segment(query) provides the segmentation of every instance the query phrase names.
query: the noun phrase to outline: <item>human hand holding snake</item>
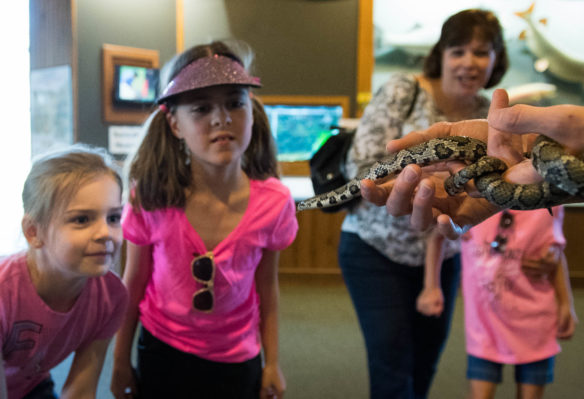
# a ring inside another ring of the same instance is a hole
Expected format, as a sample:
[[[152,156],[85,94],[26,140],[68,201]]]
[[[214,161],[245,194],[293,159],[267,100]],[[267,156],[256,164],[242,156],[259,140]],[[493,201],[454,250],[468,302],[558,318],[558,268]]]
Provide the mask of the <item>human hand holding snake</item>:
[[[511,133],[523,133],[528,128],[555,138],[559,136],[564,143],[571,143],[571,153],[584,147],[584,138],[578,135],[584,126],[584,107],[570,106],[547,107],[545,118],[547,122],[537,123],[538,113],[533,111],[543,108],[524,106],[508,107],[508,98],[505,90],[495,90],[489,114],[489,124],[484,120],[476,120],[437,124],[424,131],[411,133],[403,138],[388,143],[388,151],[394,153],[421,143],[428,145],[430,139],[465,136],[488,142],[488,154],[503,160],[512,167],[504,173],[504,180],[515,183],[540,183],[542,179],[532,166],[532,162],[523,158],[524,144],[531,141],[527,136],[518,136]],[[544,193],[544,197],[555,197],[550,201],[537,204],[511,204],[507,201],[511,187],[506,190],[496,189],[489,194],[485,192],[485,185],[495,186],[499,184],[482,184],[482,195],[489,197],[489,201],[471,196],[475,192],[467,186],[468,193],[452,197],[437,195],[436,189],[441,187],[435,175],[421,180],[421,168],[416,165],[408,165],[395,181],[375,185],[372,181],[362,180],[356,190],[368,200],[379,205],[386,204],[389,213],[395,216],[411,213],[412,227],[419,229],[425,229],[435,222],[439,231],[449,238],[454,238],[466,231],[459,226],[471,227],[505,207],[514,207],[518,209],[532,209],[536,207],[546,207],[563,201],[558,191]],[[432,165],[431,170],[448,170],[453,174],[468,165],[452,161]],[[539,139],[540,156],[549,158],[548,152],[558,158],[558,148],[551,142]],[[369,178],[383,176],[379,171],[388,168],[383,164],[384,168],[372,167]],[[523,187],[510,194],[518,199],[523,195]],[[402,156],[398,163],[404,164],[410,162]],[[426,154],[419,155],[414,149],[415,157],[426,158]],[[470,159],[471,155],[464,153],[461,158]],[[526,117],[531,118],[531,122],[523,122]],[[542,197],[537,191],[532,197]],[[547,175],[555,175],[553,168]],[[339,198],[340,190],[332,199]],[[498,194],[507,192],[503,198]],[[569,123],[559,123],[565,120]]]

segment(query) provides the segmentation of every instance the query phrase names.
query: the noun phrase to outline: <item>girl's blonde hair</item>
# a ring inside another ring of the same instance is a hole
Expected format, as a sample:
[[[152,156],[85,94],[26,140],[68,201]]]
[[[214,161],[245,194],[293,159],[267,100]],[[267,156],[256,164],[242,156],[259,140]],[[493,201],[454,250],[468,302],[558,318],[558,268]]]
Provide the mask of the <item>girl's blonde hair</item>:
[[[186,201],[185,189],[191,185],[192,176],[190,166],[185,163],[185,153],[180,141],[172,132],[166,118],[165,112],[157,108],[144,124],[144,136],[141,143],[132,157],[128,167],[128,175],[129,185],[132,191],[129,200],[136,209],[140,207],[148,211],[170,207],[184,208]],[[242,158],[242,168],[249,178],[263,180],[271,176],[278,177],[275,145],[263,106],[257,99],[252,99],[254,120],[251,141]],[[217,41],[208,44],[195,46],[177,55],[164,66],[161,75],[161,91],[184,67],[201,58],[211,56],[215,54],[229,57],[249,69],[250,65],[245,65],[242,58],[249,64],[252,57],[251,49],[242,42],[235,42],[229,46],[225,42]],[[175,112],[177,106],[172,97],[165,105],[169,112]],[[240,57],[232,48],[243,52]]]
[[[114,179],[120,188],[120,194],[123,189],[122,179],[118,169],[112,157],[103,149],[80,144],[76,144],[65,149],[52,152],[42,155],[34,161],[31,169],[25,181],[22,196],[24,213],[42,228],[47,228],[53,217],[63,211],[80,187],[99,176],[108,175]]]

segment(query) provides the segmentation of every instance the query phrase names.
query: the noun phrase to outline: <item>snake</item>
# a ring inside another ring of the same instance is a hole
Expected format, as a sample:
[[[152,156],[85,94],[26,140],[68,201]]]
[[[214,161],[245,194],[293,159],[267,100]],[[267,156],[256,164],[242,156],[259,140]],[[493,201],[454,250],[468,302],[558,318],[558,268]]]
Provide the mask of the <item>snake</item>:
[[[528,210],[552,207],[558,205],[577,201],[584,197],[584,161],[581,156],[567,154],[559,143],[540,134],[535,141],[529,157],[538,174],[543,178],[542,182],[529,184],[515,184],[505,181],[502,176],[508,166],[501,159],[487,155],[487,144],[482,141],[468,136],[452,136],[432,139],[400,151],[375,162],[371,167],[341,187],[298,202],[297,211],[325,208],[339,205],[361,196],[361,180],[366,179],[372,180],[376,185],[386,181],[410,164],[416,164],[422,167],[435,163],[456,160],[465,161],[468,165],[444,181],[445,191],[450,195],[456,195],[464,190],[464,185],[472,179],[480,194],[491,203],[503,209]]]

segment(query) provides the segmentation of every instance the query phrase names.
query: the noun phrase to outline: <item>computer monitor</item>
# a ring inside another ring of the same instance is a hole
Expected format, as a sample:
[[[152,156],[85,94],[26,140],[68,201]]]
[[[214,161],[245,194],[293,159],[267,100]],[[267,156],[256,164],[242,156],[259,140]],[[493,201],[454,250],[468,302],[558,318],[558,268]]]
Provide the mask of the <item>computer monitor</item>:
[[[343,115],[343,106],[339,105],[295,104],[266,104],[265,108],[277,146],[278,154],[278,161],[285,162],[307,161],[333,133],[330,128],[338,125]]]

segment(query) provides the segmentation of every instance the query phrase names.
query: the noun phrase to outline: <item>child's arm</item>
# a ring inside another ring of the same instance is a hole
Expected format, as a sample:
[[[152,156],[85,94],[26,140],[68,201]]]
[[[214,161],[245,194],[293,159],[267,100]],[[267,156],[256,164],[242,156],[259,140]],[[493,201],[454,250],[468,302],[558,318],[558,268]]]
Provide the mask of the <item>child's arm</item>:
[[[558,328],[557,337],[560,339],[570,339],[573,335],[575,331],[575,326],[578,321],[575,311],[568,270],[566,257],[564,253],[562,252],[559,266],[556,271],[553,282],[555,288],[558,305]]]
[[[268,398],[274,396],[281,398],[286,388],[286,383],[282,372],[279,365],[278,352],[278,323],[279,301],[278,275],[277,268],[279,256],[279,252],[275,251],[264,250],[261,260],[255,275],[256,287],[260,300],[260,324],[261,336],[265,359],[265,364],[262,376],[262,387],[260,398]]]
[[[67,379],[63,387],[60,399],[95,399],[96,395],[97,387],[110,339],[95,340],[85,348],[76,351]]]
[[[419,312],[427,316],[440,316],[444,307],[444,299],[440,283],[440,279],[441,267],[444,255],[443,249],[444,236],[434,230],[427,239],[424,275],[424,287],[417,299],[416,307]]]
[[[152,265],[152,250],[151,246],[140,246],[127,242],[126,263],[123,278],[124,283],[128,289],[129,297],[129,301],[126,316],[119,331],[117,332],[114,353],[114,361],[111,385],[110,388],[115,398],[119,399],[131,397],[137,397],[137,388],[132,365],[131,358],[132,346],[139,315],[139,310],[138,306],[144,295],[145,289],[151,275]],[[128,396],[126,389],[130,389],[132,396]]]

